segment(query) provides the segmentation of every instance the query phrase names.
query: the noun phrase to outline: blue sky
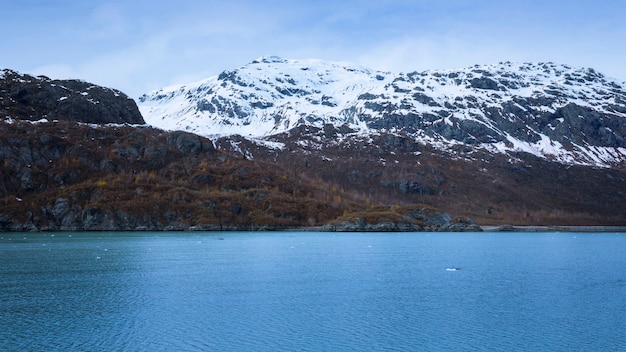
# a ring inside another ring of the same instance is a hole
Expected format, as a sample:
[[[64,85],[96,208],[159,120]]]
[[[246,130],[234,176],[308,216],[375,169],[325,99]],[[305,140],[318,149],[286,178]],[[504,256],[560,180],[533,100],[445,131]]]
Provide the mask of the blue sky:
[[[386,0],[370,1],[348,0],[269,0],[190,1],[130,0],[92,1],[68,0],[2,1],[0,8],[1,47],[0,68],[11,68],[24,73],[44,74],[53,78],[77,78],[120,89],[135,98],[145,92],[173,84],[194,81],[242,66],[260,56],[273,55],[296,59],[312,58],[353,62],[374,69],[403,72],[462,67],[506,61],[548,61],[592,68],[626,82],[626,1],[620,0],[497,0]]]

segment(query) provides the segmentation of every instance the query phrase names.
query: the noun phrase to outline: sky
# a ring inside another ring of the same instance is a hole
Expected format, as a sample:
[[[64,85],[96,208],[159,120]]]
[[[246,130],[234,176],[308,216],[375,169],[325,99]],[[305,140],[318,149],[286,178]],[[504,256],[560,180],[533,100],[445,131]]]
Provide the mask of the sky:
[[[504,61],[523,62],[552,62],[593,68],[610,77],[626,82],[626,0],[372,0],[239,0],[220,1],[156,0],[0,0],[0,68],[9,68],[25,73],[63,79],[75,78],[121,90],[133,98],[166,86],[197,81],[244,65],[261,56],[275,55],[290,59],[318,59],[350,62],[381,71],[406,72],[465,67]]]

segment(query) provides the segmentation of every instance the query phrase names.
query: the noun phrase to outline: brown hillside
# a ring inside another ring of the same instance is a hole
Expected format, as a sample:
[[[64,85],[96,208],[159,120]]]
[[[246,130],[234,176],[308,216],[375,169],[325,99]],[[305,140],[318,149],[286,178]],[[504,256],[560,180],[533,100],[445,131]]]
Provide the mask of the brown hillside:
[[[379,134],[367,139],[349,138],[342,140],[339,131],[317,131],[310,127],[305,131],[296,131],[277,136],[272,139],[286,144],[282,150],[264,148],[252,143],[239,141],[239,147],[254,155],[255,159],[271,160],[296,175],[325,183],[367,204],[403,205],[419,203],[443,210],[457,217],[468,217],[483,225],[626,225],[626,168],[604,168],[566,165],[538,158],[527,153],[519,153],[514,157],[461,148],[452,153],[446,153],[429,146],[415,143],[411,139],[393,135]],[[230,138],[218,142],[224,149],[228,149]]]
[[[306,183],[275,165],[255,162],[227,155],[214,149],[211,141],[188,133],[178,132],[167,133],[150,128],[88,126],[69,122],[41,123],[14,122],[0,124],[0,222],[6,227],[16,221],[36,229],[132,229],[139,228],[156,229],[208,225],[218,228],[235,226],[252,228],[262,226],[298,226],[322,224],[346,211],[351,205],[339,193]]]
[[[323,180],[306,177],[275,162],[250,160],[217,151],[210,140],[185,132],[166,132],[149,127],[107,126],[86,125],[68,121],[37,123],[15,121],[0,124],[0,230],[8,231],[39,230],[111,230],[264,229],[325,225],[341,216],[357,212],[367,213],[393,213],[392,219],[402,219],[402,212],[412,213],[411,223],[422,229],[426,224],[431,228],[444,225],[439,219],[415,206],[409,208],[375,207]],[[365,225],[388,219],[372,215],[363,220]]]

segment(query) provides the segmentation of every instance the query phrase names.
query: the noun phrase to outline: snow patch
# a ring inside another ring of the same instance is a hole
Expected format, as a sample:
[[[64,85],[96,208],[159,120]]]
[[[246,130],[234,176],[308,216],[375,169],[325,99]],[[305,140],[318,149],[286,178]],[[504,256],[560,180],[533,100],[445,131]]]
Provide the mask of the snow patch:
[[[258,145],[263,146],[269,149],[280,150],[284,150],[285,146],[285,144],[281,142],[272,141],[268,140],[253,138],[248,139]]]

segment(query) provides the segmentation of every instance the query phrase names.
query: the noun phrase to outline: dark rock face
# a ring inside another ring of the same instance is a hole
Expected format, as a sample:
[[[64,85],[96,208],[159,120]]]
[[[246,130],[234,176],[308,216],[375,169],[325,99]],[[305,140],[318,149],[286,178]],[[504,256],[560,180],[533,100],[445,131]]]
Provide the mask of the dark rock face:
[[[70,200],[66,198],[58,198],[55,202],[50,212],[54,219],[54,223],[62,230],[69,230],[77,228],[76,220],[77,220],[75,209],[72,209],[72,204]]]
[[[63,120],[98,124],[113,123],[146,124],[135,102],[122,92],[77,80],[52,80],[44,76],[21,75],[13,70],[0,70],[0,118],[8,117],[27,120],[39,120],[43,118],[50,120]]]
[[[489,90],[499,90],[498,83],[492,79],[486,77],[483,77],[479,78],[474,78],[470,80],[470,86],[473,88]]]
[[[479,232],[483,230],[476,224],[475,224],[473,220],[466,218],[456,218],[446,223],[438,229],[439,231],[450,232]]]
[[[90,208],[82,211],[82,221],[84,229],[88,231],[96,231],[117,230],[121,229],[114,223],[111,212],[104,210],[96,208]]]
[[[412,195],[431,195],[435,193],[435,191],[429,187],[418,182],[406,180],[407,179],[401,179],[394,182],[386,181],[381,181],[381,185],[387,188],[395,189],[403,194]]]
[[[358,218],[354,220],[339,221],[323,226],[324,231],[339,232],[420,232],[424,231],[431,232],[480,232],[483,230],[470,219],[464,218],[452,218],[449,214],[430,211],[426,209],[410,209],[400,212],[401,217],[396,219],[381,217],[373,219]]]
[[[199,136],[189,133],[178,131],[173,131],[166,136],[167,144],[172,147],[184,154],[193,153],[197,154],[203,151],[214,150],[213,145],[205,139],[201,140]]]

